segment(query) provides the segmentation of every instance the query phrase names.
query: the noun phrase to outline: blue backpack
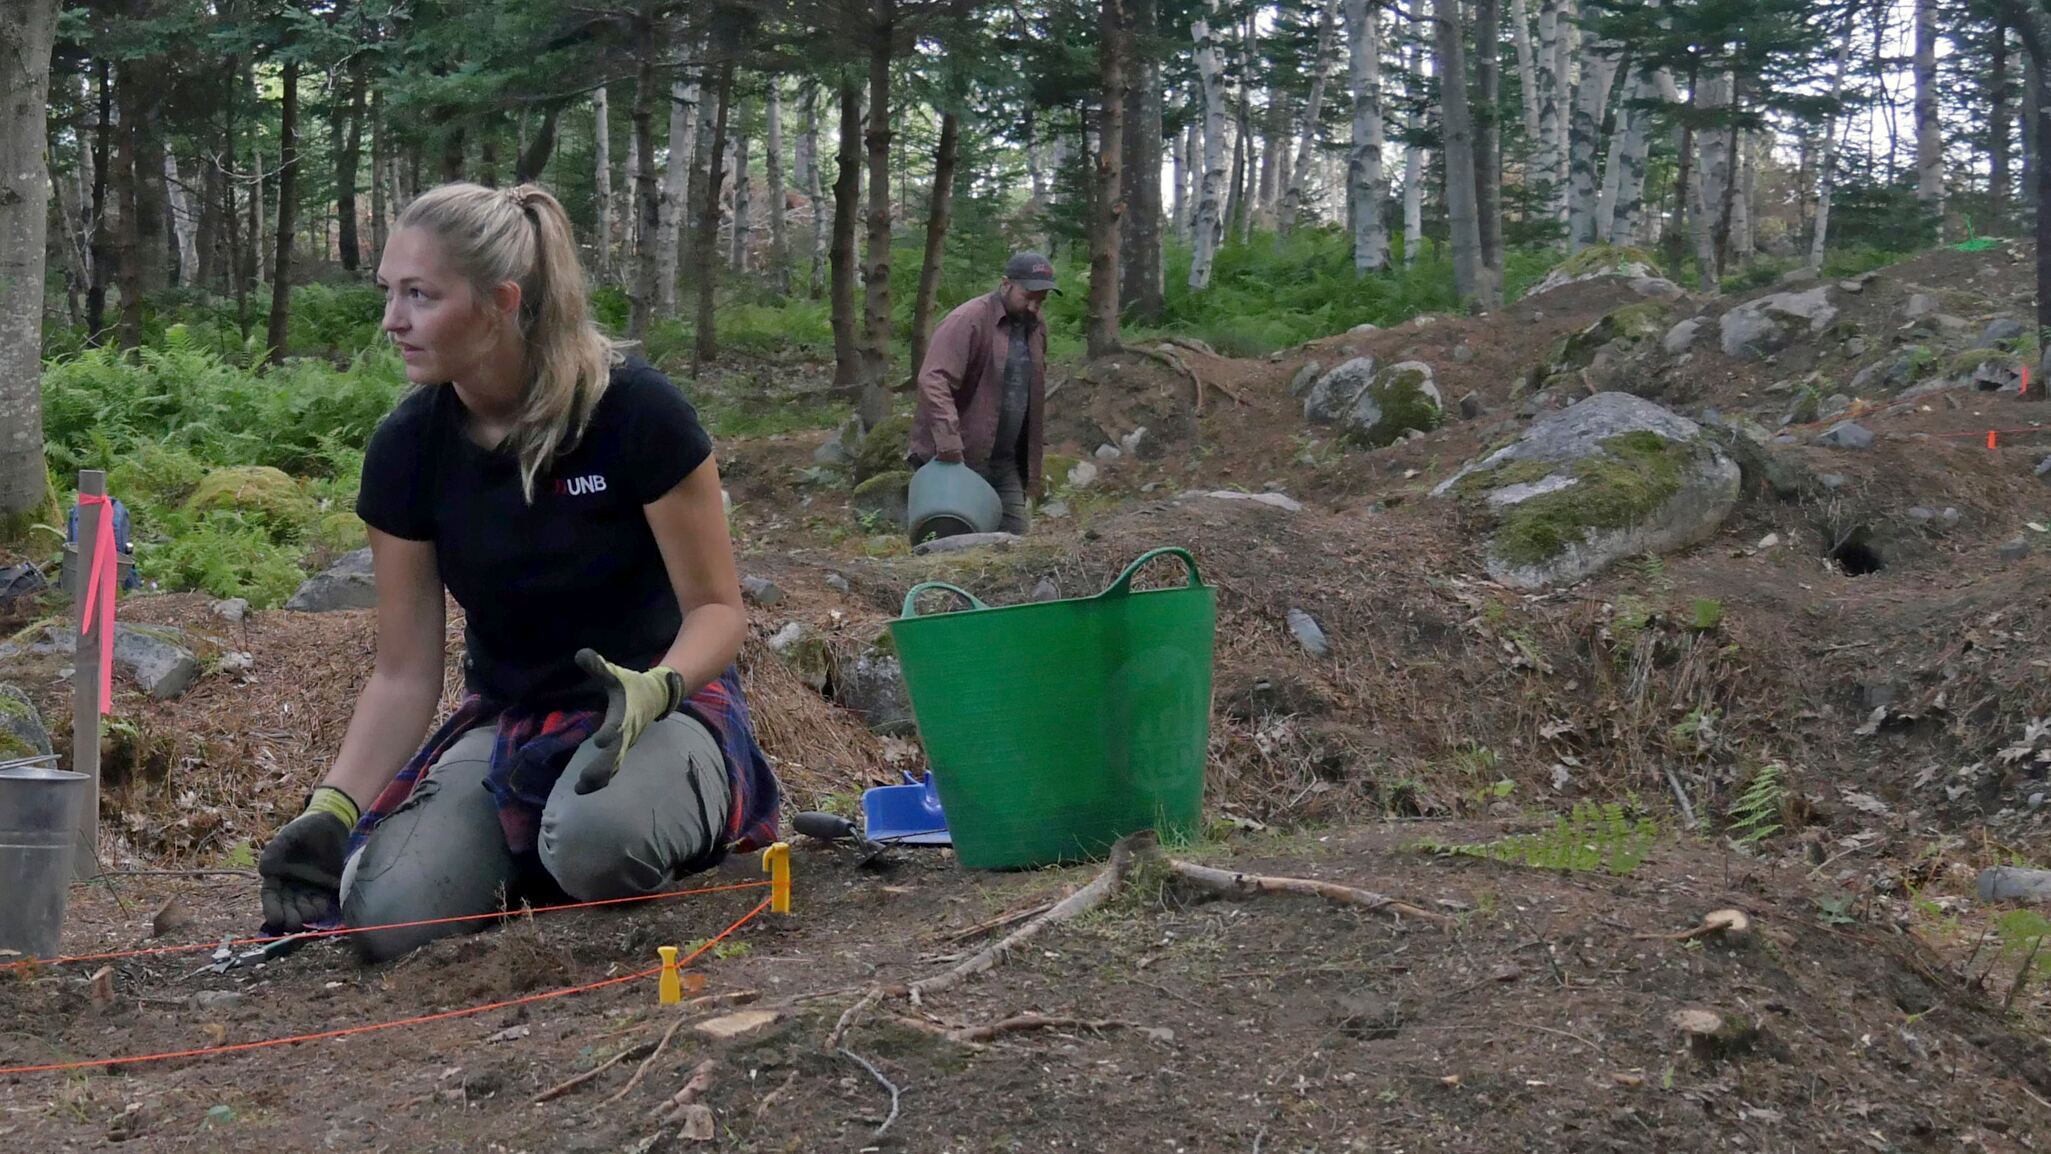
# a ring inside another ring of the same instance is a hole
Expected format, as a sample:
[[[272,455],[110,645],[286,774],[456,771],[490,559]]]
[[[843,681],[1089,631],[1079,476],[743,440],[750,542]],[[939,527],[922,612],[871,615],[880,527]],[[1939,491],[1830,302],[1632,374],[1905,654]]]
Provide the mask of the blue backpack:
[[[123,558],[132,558],[131,531],[130,515],[125,505],[117,498],[111,501],[114,519],[114,536],[117,553]],[[67,519],[67,540],[75,549],[78,541],[78,508],[75,504],[69,511]],[[142,583],[131,566],[122,583],[124,589],[139,588]]]

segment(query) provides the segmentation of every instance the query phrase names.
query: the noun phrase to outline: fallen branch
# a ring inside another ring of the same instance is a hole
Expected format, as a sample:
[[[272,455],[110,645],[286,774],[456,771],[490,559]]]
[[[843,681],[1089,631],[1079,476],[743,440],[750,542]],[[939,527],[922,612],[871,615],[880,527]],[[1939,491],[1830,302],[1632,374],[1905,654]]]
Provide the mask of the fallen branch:
[[[645,1056],[653,1050],[655,1043],[643,1042],[625,1048],[603,1063],[591,1069],[552,1086],[538,1094],[532,1101],[531,1105],[540,1105],[564,1094],[590,1080],[622,1061]]]
[[[872,1132],[871,1140],[880,1139],[895,1121],[899,1115],[900,1089],[880,1072],[871,1062],[843,1046],[837,1051],[842,1055],[861,1065],[867,1071],[889,1092],[891,1100],[889,1114],[879,1126]]]
[[[917,1006],[925,996],[953,987],[975,975],[995,967],[1010,952],[1051,926],[1074,918],[1103,903],[1120,889],[1134,858],[1152,851],[1156,841],[1151,830],[1128,835],[1112,847],[1107,865],[1091,882],[1062,899],[1004,938],[948,970],[909,985],[875,985],[841,1015],[822,1048],[830,1052],[839,1050],[848,1031],[886,997],[907,996]]]
[[[889,1020],[903,1027],[976,1050],[986,1049],[980,1043],[964,1038],[960,1031],[950,1029],[944,1026],[907,1015],[899,1014],[892,1016]]]
[[[799,1071],[793,1068],[781,1084],[760,1100],[755,1109],[755,1114],[758,1119],[765,1116],[768,1110],[787,1092],[797,1079]]]
[[[947,943],[954,943],[1005,927],[1048,910],[1055,902],[1047,901],[1031,907],[1006,913],[996,917],[944,935],[941,940]]]
[[[675,1035],[690,1019],[680,1016],[663,1034],[651,1052],[643,1060],[627,1083],[620,1089],[597,1104],[596,1109],[610,1105],[629,1094],[641,1081],[647,1072],[666,1050]]]
[[[1454,919],[1384,895],[1353,887],[1318,880],[1244,873],[1203,866],[1175,859],[1165,859],[1163,863],[1171,873],[1203,889],[1230,896],[1246,896],[1258,893],[1285,892],[1317,896],[1336,903],[1360,907],[1368,910],[1412,917],[1450,929],[1457,924]]]
[[[968,1027],[952,1032],[952,1040],[971,1043],[992,1039],[1003,1033],[1039,1029],[1084,1029],[1095,1031],[1118,1028],[1141,1029],[1139,1023],[1114,1019],[1089,1019],[1074,1017],[1047,1016],[1034,1013],[1024,1013],[983,1025]]]

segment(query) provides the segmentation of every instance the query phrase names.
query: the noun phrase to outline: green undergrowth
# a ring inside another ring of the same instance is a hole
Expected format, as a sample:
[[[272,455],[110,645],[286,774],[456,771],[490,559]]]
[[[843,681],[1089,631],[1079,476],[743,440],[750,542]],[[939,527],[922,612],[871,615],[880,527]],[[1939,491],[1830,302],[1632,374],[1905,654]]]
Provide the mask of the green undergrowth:
[[[1428,840],[1417,842],[1414,848],[1439,855],[1474,857],[1518,866],[1573,872],[1601,871],[1622,877],[1635,871],[1660,835],[1658,823],[1647,817],[1631,817],[1620,803],[1578,802],[1569,813],[1557,817],[1551,827],[1538,833],[1513,835],[1484,842],[1447,843]]]

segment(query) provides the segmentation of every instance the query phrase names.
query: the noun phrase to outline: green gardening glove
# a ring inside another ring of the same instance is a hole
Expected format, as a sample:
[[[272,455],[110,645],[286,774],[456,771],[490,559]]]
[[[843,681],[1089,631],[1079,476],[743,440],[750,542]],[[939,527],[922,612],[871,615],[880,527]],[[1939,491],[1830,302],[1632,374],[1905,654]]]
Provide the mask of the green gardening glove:
[[[606,692],[607,706],[603,723],[591,740],[600,755],[583,766],[574,790],[578,795],[591,793],[609,784],[621,759],[651,724],[674,711],[683,700],[683,681],[680,673],[660,664],[645,673],[615,665],[587,647],[577,652],[575,662]]]

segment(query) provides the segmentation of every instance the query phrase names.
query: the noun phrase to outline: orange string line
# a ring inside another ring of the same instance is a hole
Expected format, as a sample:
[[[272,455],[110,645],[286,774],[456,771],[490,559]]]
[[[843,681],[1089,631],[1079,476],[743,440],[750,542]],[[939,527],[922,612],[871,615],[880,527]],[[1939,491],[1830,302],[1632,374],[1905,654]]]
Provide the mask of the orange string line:
[[[42,965],[58,965],[206,951],[223,947],[247,947],[275,942],[287,937],[318,938],[340,937],[386,929],[405,928],[524,916],[603,906],[769,887],[774,881],[764,880],[728,885],[540,907],[355,927],[344,927],[295,935],[258,936],[212,942],[43,959],[32,958],[0,964],[0,973]]]
[[[659,974],[663,966],[656,967],[579,986],[569,987],[497,1002],[409,1018],[270,1039],[178,1051],[58,1063],[0,1067],[0,1076],[119,1066],[182,1058],[207,1057],[356,1035],[462,1017],[574,995],[639,980]],[[677,963],[681,966],[690,963],[768,908],[771,900],[765,899],[748,913]]]

